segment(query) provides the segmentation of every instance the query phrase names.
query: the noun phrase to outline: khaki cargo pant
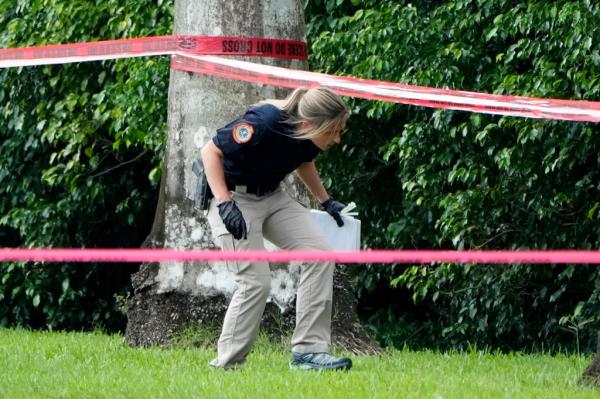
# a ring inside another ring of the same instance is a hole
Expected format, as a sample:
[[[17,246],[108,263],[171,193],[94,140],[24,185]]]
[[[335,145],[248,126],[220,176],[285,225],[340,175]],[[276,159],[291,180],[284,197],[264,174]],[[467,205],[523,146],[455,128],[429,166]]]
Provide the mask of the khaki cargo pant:
[[[243,214],[248,228],[248,239],[235,240],[225,227],[218,213],[215,201],[211,202],[208,214],[208,220],[216,240],[223,250],[264,250],[263,237],[284,250],[330,250],[327,241],[319,227],[310,215],[308,210],[281,189],[261,197],[241,192],[244,189],[239,189],[231,194]],[[234,367],[242,365],[255,340],[271,286],[270,268],[267,262],[227,262],[228,269],[234,273],[237,286],[225,316],[221,335],[218,342],[218,357],[211,362],[211,366],[220,367]],[[296,300],[296,324],[292,339],[292,350],[296,352],[328,352],[331,341],[331,325],[333,278],[334,264],[329,262],[315,262],[302,264]]]

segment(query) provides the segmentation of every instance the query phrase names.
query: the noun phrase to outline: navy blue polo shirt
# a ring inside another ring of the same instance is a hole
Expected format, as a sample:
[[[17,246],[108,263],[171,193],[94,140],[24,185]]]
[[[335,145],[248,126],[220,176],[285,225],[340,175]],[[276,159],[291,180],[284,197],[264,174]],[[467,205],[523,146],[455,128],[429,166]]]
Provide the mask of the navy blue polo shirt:
[[[285,122],[285,113],[275,106],[270,104],[263,104],[251,108],[240,118],[217,130],[217,134],[213,138],[213,142],[224,154],[223,163],[226,181],[230,185],[256,185],[268,187],[276,187],[286,176],[297,168],[302,163],[311,161],[320,153],[320,149],[309,139],[298,139],[293,137],[295,129]]]

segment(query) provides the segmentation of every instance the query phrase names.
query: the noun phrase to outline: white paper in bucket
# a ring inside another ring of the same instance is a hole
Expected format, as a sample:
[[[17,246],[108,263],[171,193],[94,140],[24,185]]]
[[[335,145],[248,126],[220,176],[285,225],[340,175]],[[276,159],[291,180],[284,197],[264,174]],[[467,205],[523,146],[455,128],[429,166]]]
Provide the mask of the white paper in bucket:
[[[342,210],[341,214],[345,225],[339,228],[332,216],[323,211],[312,209],[310,211],[312,218],[318,223],[327,239],[330,245],[334,251],[342,251],[359,250],[361,242],[361,221],[353,217],[358,212],[350,212],[357,206],[351,202],[347,207]]]

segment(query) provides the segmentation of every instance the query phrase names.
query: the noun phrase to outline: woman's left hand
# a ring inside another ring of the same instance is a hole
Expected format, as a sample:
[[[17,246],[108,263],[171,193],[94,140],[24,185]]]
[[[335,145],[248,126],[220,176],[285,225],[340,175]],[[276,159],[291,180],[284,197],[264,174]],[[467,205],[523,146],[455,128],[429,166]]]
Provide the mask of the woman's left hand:
[[[321,204],[321,205],[325,211],[333,217],[337,223],[338,227],[341,227],[345,224],[340,213],[342,209],[346,208],[346,205],[330,198]]]

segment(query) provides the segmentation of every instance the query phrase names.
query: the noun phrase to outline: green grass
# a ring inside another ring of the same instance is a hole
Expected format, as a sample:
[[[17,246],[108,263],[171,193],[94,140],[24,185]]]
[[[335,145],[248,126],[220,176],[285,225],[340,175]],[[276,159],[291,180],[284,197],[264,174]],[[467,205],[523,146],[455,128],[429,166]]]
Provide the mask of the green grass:
[[[134,349],[127,346],[123,337],[98,333],[55,333],[0,329],[0,398],[316,398],[549,398],[599,398],[600,391],[578,384],[579,376],[590,360],[590,357],[483,353],[478,351],[454,353],[391,351],[380,357],[354,357],[354,368],[349,372],[311,372],[291,371],[286,367],[290,356],[277,345],[269,345],[263,338],[249,358],[245,369],[233,371],[208,369],[207,364],[215,354],[213,350],[195,349]]]

